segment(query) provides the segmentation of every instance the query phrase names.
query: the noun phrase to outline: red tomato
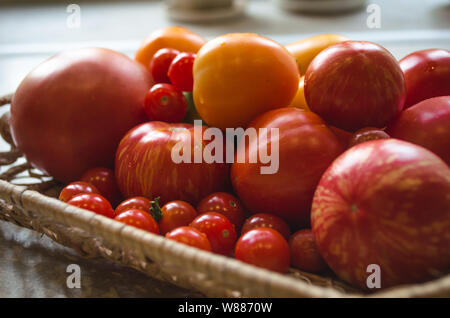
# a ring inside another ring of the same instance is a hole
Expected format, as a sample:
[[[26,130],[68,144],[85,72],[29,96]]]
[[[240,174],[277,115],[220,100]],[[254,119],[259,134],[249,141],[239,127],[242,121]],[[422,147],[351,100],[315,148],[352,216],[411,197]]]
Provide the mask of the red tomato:
[[[305,95],[307,103],[311,111],[317,114],[329,124],[346,130],[353,131],[366,127],[374,127],[383,128],[400,113],[403,108],[406,93],[403,73],[397,61],[387,50],[376,44],[368,42],[347,41],[333,45],[322,51],[317,55],[309,66],[305,76]]]
[[[79,182],[73,182],[63,188],[59,196],[59,200],[66,202],[70,200],[73,197],[78,194],[87,193],[93,193],[100,194],[96,187],[86,182],[82,182],[78,181]]]
[[[146,95],[144,108],[148,117],[151,121],[162,121],[172,123],[181,122],[185,116],[187,111],[187,101],[182,92],[177,90],[172,84],[156,84],[150,89]]]
[[[288,244],[281,234],[274,230],[269,228],[256,228],[242,235],[236,244],[235,253],[235,259],[260,267],[277,272],[284,273],[288,270],[290,263],[290,253]]]
[[[87,171],[82,175],[81,180],[89,183],[95,186],[99,190],[100,194],[106,198],[115,207],[120,201],[122,197],[117,185],[115,177],[113,171],[107,168],[97,167]]]
[[[222,192],[216,192],[218,193],[213,193],[202,199],[197,206],[197,210],[199,214],[209,212],[216,212],[224,215],[234,225],[236,230],[239,232],[245,219],[245,210],[242,204],[239,199],[232,195],[228,193]]]
[[[102,196],[98,194],[90,193],[86,193],[82,194],[79,194],[71,198],[67,203],[74,206],[85,209],[110,218],[114,218],[115,214],[112,208],[110,203]]]
[[[391,137],[384,131],[380,129],[371,127],[367,127],[359,130],[354,133],[348,144],[350,148],[351,147],[361,143],[373,140],[383,139],[387,139]]]
[[[124,201],[117,206],[115,210],[115,214],[118,215],[123,212],[128,210],[135,209],[141,210],[150,213],[151,205],[151,204],[150,200],[144,197],[133,197]]]
[[[430,150],[439,156],[450,166],[450,96],[442,96],[428,99],[421,102],[403,111],[400,115],[388,130],[392,137],[408,141],[426,148]]]
[[[191,227],[195,228],[201,232],[206,234],[210,243],[213,252],[227,256],[232,252],[237,236],[234,226],[224,215],[214,212],[209,212],[198,216],[194,219],[190,225]]]
[[[424,148],[396,139],[384,139],[367,142],[354,146],[338,157],[323,175],[315,193],[311,215],[312,227],[318,248],[324,259],[337,275],[346,281],[363,289],[368,289],[366,282],[371,272],[367,273],[369,264],[378,264],[381,277],[381,288],[402,284],[418,283],[434,278],[450,269],[450,196],[450,168],[437,156]]]
[[[193,88],[193,66],[196,55],[195,53],[191,53],[183,52],[178,55],[172,62],[169,68],[168,75],[172,83],[177,89],[181,91],[192,92]]]
[[[275,230],[281,234],[286,240],[290,240],[289,239],[291,232],[288,224],[282,219],[274,215],[265,213],[258,213],[248,218],[243,225],[241,235],[255,228],[271,228]]]
[[[273,159],[274,162],[278,161],[278,170],[272,174],[261,174],[260,168],[269,164],[242,162],[237,161],[233,164],[231,175],[233,186],[238,196],[251,213],[258,213],[262,211],[276,215],[287,221],[295,229],[309,224],[310,216],[310,208],[315,188],[322,174],[331,163],[344,150],[337,138],[319,117],[314,113],[291,107],[270,111],[256,118],[249,126],[256,128],[279,128],[279,156],[278,160]],[[243,139],[238,148],[238,152],[245,152],[246,156],[256,156],[261,152],[260,147],[265,145],[255,142],[249,144]],[[268,143],[273,144],[275,141],[269,133],[267,137]]]
[[[189,225],[197,216],[197,211],[188,203],[180,200],[176,200],[165,204],[161,209],[162,216],[159,221],[160,231],[163,236],[168,232],[169,232],[176,228]]]
[[[195,206],[200,199],[213,192],[226,190],[229,186],[229,165],[222,163],[194,163],[194,143],[198,143],[194,137],[194,126],[189,124],[169,124],[162,122],[150,122],[141,125],[130,131],[122,140],[118,148],[116,156],[116,176],[119,187],[126,197],[141,196],[152,198],[160,196],[162,205],[175,199],[185,201]],[[191,150],[191,163],[181,162],[176,164],[172,159],[172,150],[175,145],[179,145]],[[203,150],[208,142],[204,141],[202,148],[196,147]]]
[[[165,235],[166,238],[194,247],[207,251],[211,251],[211,246],[209,241],[206,235],[195,228],[186,226],[182,226],[172,230]]]
[[[430,98],[438,96],[450,95],[450,51],[443,49],[429,49],[412,53],[400,60],[400,67],[404,73],[406,86],[406,93],[405,108],[411,107],[421,101]]]
[[[179,50],[168,48],[162,48],[157,51],[153,56],[150,63],[150,70],[153,77],[156,83],[170,83],[170,80],[167,74],[170,65],[173,60],[180,52]]]
[[[159,234],[159,230],[157,222],[153,218],[150,214],[144,211],[136,209],[132,209],[121,213],[114,218],[115,220],[135,227],[155,234]]]
[[[289,241],[291,265],[301,270],[316,273],[320,272],[326,269],[327,265],[322,257],[319,252],[316,244],[313,232],[309,229],[306,229],[295,232],[290,238]]]
[[[141,64],[120,53],[108,49],[96,48],[86,48],[63,52],[42,63],[27,75],[16,91],[11,106],[11,116],[10,121],[14,142],[32,165],[64,183],[80,180],[82,173],[91,168],[99,166],[113,167],[115,151],[120,140],[128,130],[145,121],[147,117],[143,108],[145,94],[153,84],[152,76]]]

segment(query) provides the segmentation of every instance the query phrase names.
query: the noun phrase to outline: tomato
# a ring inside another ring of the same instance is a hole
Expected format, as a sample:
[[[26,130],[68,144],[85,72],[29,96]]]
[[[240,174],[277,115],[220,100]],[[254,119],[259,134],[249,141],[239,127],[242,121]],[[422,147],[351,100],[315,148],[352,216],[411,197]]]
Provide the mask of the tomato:
[[[27,75],[15,92],[11,106],[11,116],[10,121],[14,142],[32,165],[64,183],[80,180],[82,173],[91,168],[99,166],[112,167],[114,162],[114,154],[120,140],[129,129],[147,120],[143,107],[145,94],[153,84],[151,76],[146,69],[123,54],[111,50],[98,48],[84,48],[61,53],[42,63]]]
[[[188,226],[197,216],[197,212],[189,203],[178,200],[166,203],[161,209],[162,218],[159,221],[160,231],[162,235],[164,235],[169,232],[176,228],[183,226]]]
[[[193,93],[195,105],[199,114],[209,125],[223,129],[228,128],[245,127],[258,115],[269,110],[289,105],[297,92],[299,81],[299,75],[295,60],[289,52],[279,44],[267,38],[248,33],[242,34],[225,34],[206,43],[197,54],[194,65],[194,88]]]
[[[386,126],[400,113],[403,108],[406,93],[403,73],[396,59],[384,48],[371,42],[355,41],[348,41],[333,45],[319,53],[309,66],[305,75],[305,95],[308,107],[322,118],[329,124],[345,130],[352,131],[367,127],[373,127],[382,128]]]
[[[306,110],[310,110],[309,109],[307,105],[304,93],[304,76],[303,76],[300,78],[298,90],[294,98],[291,102],[289,106],[291,107],[295,107]]]
[[[327,268],[327,264],[321,256],[316,244],[313,232],[309,229],[305,229],[296,232],[290,237],[289,242],[291,264],[292,266],[301,270],[310,272],[315,273],[319,273]]]
[[[174,229],[166,234],[165,237],[172,240],[194,247],[207,251],[211,251],[211,245],[206,235],[195,228],[186,226],[182,226]]]
[[[266,213],[257,213],[247,219],[243,225],[241,235],[255,228],[271,228],[279,232],[287,241],[289,238],[291,233],[289,225],[282,219],[274,215]]]
[[[143,124],[131,130],[122,140],[117,150],[116,159],[116,176],[119,187],[125,197],[142,196],[153,198],[160,195],[162,205],[175,199],[185,201],[195,206],[205,196],[213,192],[227,190],[229,186],[229,165],[224,163],[206,163],[203,159],[201,163],[194,163],[194,143],[198,149],[203,150],[208,143],[204,140],[202,145],[194,136],[194,126],[189,124],[170,124],[156,121]],[[172,150],[176,145],[192,153],[189,157],[191,163],[184,161],[177,163],[172,160]],[[204,130],[206,127],[196,129]]]
[[[135,59],[146,67],[149,67],[151,59],[158,50],[164,48],[168,48],[175,49],[181,52],[189,52],[196,53],[206,41],[199,35],[181,26],[171,26],[165,28],[156,30],[147,37],[139,48],[136,53]]]
[[[263,211],[280,217],[288,222],[295,229],[309,224],[310,208],[315,188],[322,174],[337,156],[344,150],[337,138],[333,133],[317,115],[311,112],[289,107],[270,111],[260,116],[253,121],[249,126],[257,129],[262,128],[278,128],[279,138],[275,139],[270,133],[262,132],[265,139],[258,135],[258,139],[262,140],[266,139],[269,148],[273,151],[274,143],[278,140],[278,157],[273,158],[271,165],[273,174],[261,174],[261,167],[270,165],[259,162],[255,163],[235,161],[232,166],[231,176],[234,189],[237,194],[251,214]],[[266,144],[261,142],[255,142],[249,143],[242,139],[238,147],[238,154],[243,152],[246,156],[256,156]]]
[[[209,212],[216,212],[222,214],[234,225],[236,230],[239,232],[245,219],[245,209],[242,204],[240,200],[234,196],[228,193],[222,192],[216,192],[218,193],[213,193],[203,198],[197,206],[197,210],[199,214]]]
[[[81,180],[89,183],[95,186],[99,190],[100,194],[106,198],[115,207],[120,201],[122,197],[117,185],[115,177],[113,171],[107,168],[97,167],[98,168],[93,168],[87,171],[82,175]]]
[[[169,67],[175,57],[180,53],[178,50],[167,48],[162,48],[155,53],[152,58],[150,64],[150,70],[153,77],[156,83],[170,83],[170,80],[167,73],[168,73]]]
[[[159,234],[159,230],[157,222],[153,218],[148,212],[136,209],[132,209],[121,213],[114,218],[115,220],[135,227],[155,234]]]
[[[450,166],[450,96],[441,96],[427,99],[403,111],[393,124],[388,128],[388,132],[395,138],[401,139],[424,147],[430,150],[439,156]]]
[[[149,119],[152,121],[162,121],[172,123],[181,122],[185,116],[187,111],[187,102],[182,92],[178,90],[171,84],[160,83],[153,86],[146,95],[145,100],[145,110]]]
[[[257,228],[249,231],[242,235],[236,244],[235,253],[235,258],[243,262],[247,263],[270,270],[282,273],[287,272],[290,264],[290,253],[288,244],[281,234],[270,228]]]
[[[193,88],[193,66],[196,54],[192,53],[188,53],[184,52],[177,55],[170,65],[168,72],[168,75],[172,83],[177,89],[181,91],[192,92]]]
[[[295,57],[300,73],[300,74],[304,75],[309,65],[314,58],[322,51],[332,45],[345,41],[350,40],[342,35],[334,34],[321,34],[298,41],[286,45],[286,49]]]
[[[430,98],[438,96],[450,95],[450,51],[443,49],[429,49],[411,53],[400,61],[400,66],[405,76],[406,92],[405,108],[411,107],[421,101]]]
[[[126,200],[122,202],[116,207],[115,211],[115,215],[118,215],[123,212],[128,210],[135,209],[141,210],[150,213],[151,205],[151,203],[149,199],[144,197],[138,197],[133,197]]]
[[[192,227],[206,234],[211,245],[211,248],[214,253],[216,253],[227,256],[232,252],[237,236],[234,226],[224,215],[214,212],[209,212],[200,215],[195,218],[190,225]]]
[[[74,206],[91,211],[109,218],[114,218],[115,214],[113,209],[112,209],[111,205],[107,200],[107,199],[102,196],[98,194],[92,193],[82,193],[84,194],[79,194],[71,198],[67,203]]]
[[[391,137],[383,130],[376,128],[371,127],[367,127],[359,130],[354,133],[350,141],[349,142],[349,147],[351,147],[357,144],[373,140],[383,139],[387,139]]]
[[[73,197],[78,194],[87,193],[93,193],[100,194],[96,187],[86,182],[72,182],[63,188],[59,196],[59,200],[66,202],[70,200]]]
[[[438,157],[426,149],[413,144],[395,139],[383,139],[363,143],[352,147],[335,160],[323,175],[314,196],[311,215],[312,228],[319,251],[328,264],[338,276],[355,286],[366,289],[368,276],[375,271],[368,272],[368,265],[373,264],[379,265],[381,288],[402,284],[416,283],[431,279],[447,272],[450,267],[450,212],[450,168]]]

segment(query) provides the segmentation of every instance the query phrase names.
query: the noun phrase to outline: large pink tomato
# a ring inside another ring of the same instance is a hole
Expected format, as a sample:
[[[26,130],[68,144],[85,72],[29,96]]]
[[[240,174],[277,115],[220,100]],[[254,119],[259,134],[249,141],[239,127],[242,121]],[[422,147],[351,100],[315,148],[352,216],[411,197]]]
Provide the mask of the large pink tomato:
[[[412,53],[400,60],[400,66],[404,73],[406,86],[406,93],[405,108],[410,107],[423,100],[438,96],[450,95],[450,51],[443,49],[429,49]]]
[[[27,75],[15,92],[11,106],[11,127],[15,143],[33,166],[42,170],[62,182],[77,181],[86,170],[99,166],[112,168],[116,149],[121,139],[128,130],[147,119],[143,108],[145,95],[153,83],[152,77],[143,66],[122,54],[111,50],[98,48],[85,48],[61,53],[42,63]]]
[[[407,142],[394,139],[384,139],[364,143],[354,146],[338,157],[322,176],[314,196],[311,215],[312,227],[319,250],[326,261],[338,276],[350,283],[363,289],[374,287],[384,288],[395,285],[420,282],[440,276],[450,269],[450,168],[437,156],[426,149]]]
[[[398,118],[388,130],[389,134],[393,137],[414,143],[422,146],[430,150],[439,156],[450,166],[450,96],[441,96],[427,99],[403,111]]]
[[[317,55],[309,66],[305,75],[305,97],[310,110],[316,113],[328,123],[339,128],[352,131],[367,127],[384,127],[399,114],[403,107],[405,96],[405,84],[403,72],[395,58],[384,48],[371,42],[347,41],[329,47]]]
[[[258,117],[251,123],[249,127],[258,129],[258,137],[251,141],[242,139],[238,148],[238,153],[245,153],[247,158],[244,162],[236,159],[232,167],[232,183],[236,192],[251,213],[269,213],[274,214],[288,221],[294,229],[310,224],[310,208],[315,188],[322,174],[331,163],[343,150],[342,145],[334,134],[316,114],[293,107],[288,107],[269,111]],[[271,153],[271,160],[261,160],[261,155]],[[278,129],[278,139],[271,132],[272,128]],[[259,158],[255,164],[250,161],[252,157]],[[268,167],[272,167],[272,171],[263,171]]]
[[[202,163],[194,163],[195,149],[203,151],[208,143],[200,141],[200,139],[194,136],[194,126],[189,124],[170,124],[162,122],[154,121],[140,125],[129,131],[119,144],[116,155],[115,172],[119,188],[125,197],[142,196],[152,199],[159,196],[162,204],[175,200],[187,201],[194,206],[204,197],[210,193],[227,190],[229,186],[229,165],[215,162],[207,163],[202,158]],[[197,127],[202,134],[207,127]]]

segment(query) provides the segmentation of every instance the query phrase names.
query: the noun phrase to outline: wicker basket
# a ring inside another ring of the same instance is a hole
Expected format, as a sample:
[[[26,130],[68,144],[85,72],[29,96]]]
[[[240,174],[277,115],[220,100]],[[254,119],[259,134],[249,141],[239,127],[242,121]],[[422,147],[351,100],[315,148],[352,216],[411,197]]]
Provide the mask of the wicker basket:
[[[32,168],[13,144],[8,123],[9,114],[7,113],[0,119],[0,135],[11,147],[10,151],[0,153],[0,164],[2,168],[0,178],[0,219],[44,234],[60,244],[72,248],[80,255],[87,258],[103,258],[119,264],[134,268],[153,277],[210,297],[440,297],[450,297],[450,275],[422,284],[401,286],[369,294],[365,294],[342,283],[330,273],[320,276],[291,269],[288,274],[282,275],[242,263],[236,260],[199,250],[123,224],[88,211],[67,204],[54,198],[59,192],[61,185]],[[0,107],[10,103],[12,95],[0,97]],[[32,178],[36,183],[19,185],[22,177]]]

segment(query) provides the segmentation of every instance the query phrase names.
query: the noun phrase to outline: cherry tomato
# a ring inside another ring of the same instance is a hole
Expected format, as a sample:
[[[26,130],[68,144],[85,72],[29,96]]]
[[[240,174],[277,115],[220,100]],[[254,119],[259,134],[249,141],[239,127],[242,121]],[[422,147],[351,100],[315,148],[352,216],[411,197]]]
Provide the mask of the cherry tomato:
[[[159,234],[159,228],[157,223],[152,216],[148,213],[144,211],[137,209],[132,209],[127,211],[123,212],[115,217],[115,220],[135,227],[155,234]]]
[[[290,252],[288,244],[280,233],[270,228],[257,228],[249,231],[242,235],[236,244],[235,253],[235,258],[246,263],[247,263],[277,272],[284,273],[288,270],[290,263]]]
[[[391,137],[384,131],[378,128],[369,127],[358,130],[354,133],[351,138],[349,142],[349,147],[352,147],[358,144],[369,141],[374,140],[383,139],[387,139]]]
[[[239,232],[245,219],[245,210],[240,200],[234,196],[228,193],[222,192],[217,192],[209,195],[201,200],[201,201],[197,206],[197,210],[199,214],[209,212],[216,212],[224,215],[235,226],[235,230]]]
[[[182,92],[177,90],[172,84],[161,83],[153,86],[146,95],[144,105],[145,112],[151,121],[161,121],[169,123],[174,123],[181,122],[185,116],[187,111],[187,101]]]
[[[206,234],[211,245],[212,251],[219,254],[225,255],[229,255],[232,251],[237,238],[237,235],[234,226],[224,215],[214,212],[209,212],[198,216],[191,222],[190,226],[195,228],[200,231]]]
[[[173,60],[180,52],[179,50],[168,48],[162,48],[157,51],[153,56],[150,63],[150,71],[156,83],[170,83],[170,80],[167,74],[170,65]]]
[[[73,197],[76,195],[84,193],[93,193],[100,194],[96,187],[86,182],[79,181],[77,182],[73,182],[69,184],[65,187],[62,190],[59,196],[59,200],[66,202],[67,202]]]
[[[281,218],[271,214],[265,213],[258,213],[248,218],[243,225],[241,233],[242,235],[247,232],[253,229],[258,228],[272,228],[278,232],[287,240],[289,239],[291,232],[288,224]]]
[[[110,218],[114,218],[115,214],[113,209],[107,199],[102,196],[98,194],[90,193],[85,193],[83,194],[79,194],[71,198],[67,203],[71,205],[76,206],[80,208],[86,209],[96,213]]]
[[[169,232],[176,228],[189,225],[197,216],[197,211],[188,203],[184,201],[177,200],[166,203],[161,209],[162,216],[159,222],[160,229],[162,236]]]
[[[289,241],[289,245],[291,258],[291,262],[292,266],[302,270],[315,273],[320,272],[327,268],[327,264],[326,263],[319,252],[315,241],[313,232],[309,229],[304,229],[296,232],[290,237]]]
[[[166,238],[197,248],[208,251],[211,251],[211,245],[206,235],[198,230],[192,227],[187,226],[183,226],[175,229],[169,232],[165,236]]]
[[[112,205],[112,206],[116,206],[120,201],[122,197],[117,185],[115,177],[113,171],[107,168],[97,167],[87,171],[82,175],[81,180],[89,183],[95,186],[99,190],[100,194],[106,198]]]
[[[140,196],[136,197],[133,197],[126,200],[122,202],[117,206],[115,210],[115,214],[118,215],[123,212],[129,210],[134,209],[138,209],[150,213],[151,204],[149,199],[144,197],[138,197]]]
[[[196,55],[195,53],[191,53],[183,52],[178,55],[172,62],[170,66],[168,71],[168,75],[172,84],[178,89],[182,91],[188,92],[192,92],[193,88],[193,66]]]

